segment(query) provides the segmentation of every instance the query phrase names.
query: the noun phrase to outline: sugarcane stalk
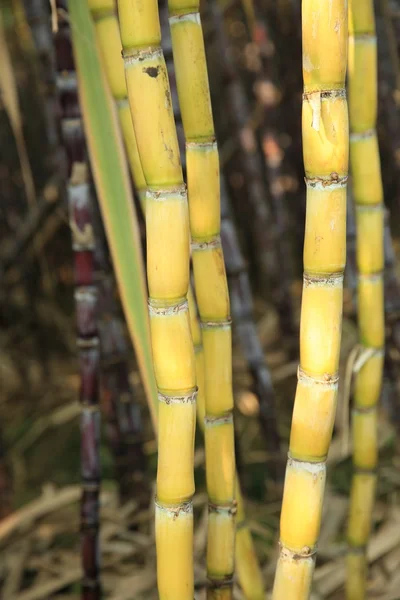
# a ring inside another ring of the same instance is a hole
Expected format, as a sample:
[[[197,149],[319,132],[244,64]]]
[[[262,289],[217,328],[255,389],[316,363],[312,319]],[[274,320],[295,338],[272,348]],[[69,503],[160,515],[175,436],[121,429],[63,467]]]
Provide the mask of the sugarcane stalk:
[[[235,545],[236,563],[236,568],[238,575],[238,579],[247,600],[262,600],[265,596],[264,584],[253,541],[246,519],[243,497],[241,492],[238,474],[236,472],[235,489],[235,496],[237,504],[237,521]],[[189,288],[188,298],[191,327],[196,359],[196,371],[198,386],[197,412],[198,424],[204,436],[205,429],[205,387],[204,354],[201,327],[193,291]],[[221,231],[223,242],[223,227]]]
[[[237,538],[238,568],[240,582],[243,588],[246,592],[246,597],[255,599],[263,597],[263,586],[261,573],[259,569],[250,533],[248,530],[244,515],[243,506],[243,502],[240,496],[238,509],[241,514],[240,533]],[[200,426],[204,431],[204,355],[201,332],[197,317],[197,311],[192,290],[189,288],[188,298],[193,340],[195,348],[196,363],[198,387],[199,387],[197,405],[198,421]],[[170,48],[168,44],[169,36],[167,31],[163,37],[163,46],[169,52]],[[173,100],[175,96],[174,81],[173,79],[171,90]],[[180,122],[180,116],[178,108],[175,113],[178,125]],[[170,72],[170,77],[174,75],[172,66]],[[177,108],[175,104],[173,108]]]
[[[95,25],[96,35],[101,53],[104,70],[112,94],[117,106],[120,125],[129,159],[132,177],[140,199],[142,208],[145,214],[146,182],[140,159],[130,110],[124,70],[124,64],[121,58],[121,41],[118,21],[116,13],[116,4],[114,0],[89,0],[88,2]]]
[[[91,225],[90,189],[87,167],[84,163],[74,162],[68,185],[69,208],[75,268],[75,300],[77,316],[77,329],[81,379],[80,400],[82,408],[81,419],[81,466],[82,488],[81,513],[82,555],[83,576],[82,585],[82,597],[88,600],[101,597],[100,580],[99,513],[100,469],[100,409],[99,405],[100,361],[100,350],[96,316],[97,292],[94,280],[94,262],[93,258],[94,242]]]
[[[309,598],[320,526],[326,473],[326,461],[335,417],[342,318],[343,286],[343,274],[346,257],[346,191],[348,168],[348,117],[345,84],[348,33],[346,0],[333,0],[327,3],[316,0],[302,0],[303,70],[304,87],[302,124],[304,165],[306,174],[307,200],[304,252],[304,276],[300,331],[300,366],[292,421],[280,524],[280,550],[273,591],[274,600]]]
[[[167,72],[160,44],[161,38],[157,1],[151,0],[146,2],[119,0],[118,5],[126,78],[130,107],[142,166],[148,190],[146,196],[147,263],[150,320],[154,367],[159,394],[159,420],[156,519],[157,573],[160,599],[182,600],[193,599],[193,517],[192,498],[194,491],[193,465],[196,387],[195,359],[190,327],[187,299],[189,276],[189,220],[186,189],[184,185]]]
[[[262,576],[258,563],[253,541],[246,521],[242,496],[240,494],[238,476],[236,473],[236,482],[237,508],[240,515],[240,524],[236,539],[236,564],[239,582],[248,600],[258,600],[264,597],[264,592]],[[197,382],[198,386],[197,407],[197,422],[204,436],[205,400],[204,363],[204,352],[201,328],[196,302],[193,289],[189,284],[188,297],[189,311],[192,335],[195,352]],[[171,92],[181,154],[184,173],[186,173],[186,157],[184,145],[184,135],[179,135],[182,131],[182,122],[176,86],[176,81],[172,56],[172,48],[171,33],[168,27],[163,26],[168,24],[168,10],[167,3],[163,1],[160,5],[160,17],[162,32],[162,41],[171,87]],[[264,414],[271,417],[271,413],[265,409]],[[229,221],[234,228],[233,222],[229,214]],[[228,215],[224,215],[227,220]]]
[[[121,51],[122,47],[118,19],[116,13],[116,0],[88,0],[88,4],[95,26],[96,36],[101,54],[104,72],[111,92],[117,107],[119,122],[129,160],[130,170],[140,201],[143,212],[145,213],[146,182],[141,163],[129,105],[128,95],[125,78],[124,64],[121,58]],[[105,381],[111,384],[108,388],[111,410],[116,390],[114,385],[116,377],[127,393],[130,386],[125,375],[121,373],[106,374]],[[113,447],[118,454],[118,435],[115,429],[113,436],[115,442]]]
[[[400,338],[398,332],[400,332],[400,287],[396,271],[396,263],[390,228],[390,218],[389,211],[385,208],[384,215],[384,296],[386,327],[385,346],[400,347]],[[356,239],[355,218],[350,191],[349,189],[348,200],[347,236],[347,261],[346,270],[347,288],[353,294],[351,309],[356,308],[357,275],[356,256]],[[384,410],[388,409],[394,423],[398,421],[398,415],[395,386],[396,378],[396,366],[389,350],[385,355],[381,394]]]
[[[356,215],[357,244],[356,248],[358,272],[358,318],[360,342],[363,350],[360,359],[360,366],[355,376],[352,418],[353,449],[353,464],[354,472],[351,489],[349,520],[347,534],[348,543],[346,597],[352,600],[365,598],[367,569],[366,548],[370,532],[377,478],[376,472],[378,456],[377,433],[378,403],[381,391],[384,359],[384,283],[383,279],[384,259],[383,235],[384,225],[383,192],[381,177],[379,152],[376,132],[377,106],[377,52],[373,1],[351,0],[349,12],[349,84],[350,154]]]
[[[100,361],[100,349],[97,325],[97,288],[95,283],[94,240],[90,185],[88,169],[85,159],[85,145],[81,130],[79,142],[79,125],[76,120],[79,110],[76,94],[76,84],[74,72],[65,71],[65,50],[68,46],[68,33],[64,27],[55,41],[57,52],[57,85],[62,111],[61,127],[69,158],[68,191],[69,218],[74,256],[75,290],[75,302],[77,318],[77,336],[81,382],[80,393],[81,411],[81,466],[82,488],[81,511],[81,545],[83,574],[82,583],[82,597],[86,600],[101,598],[100,578],[99,515],[100,470],[100,413],[99,409]],[[70,110],[74,113],[72,125]]]
[[[219,159],[214,130],[205,53],[198,1],[170,0],[168,3],[175,70],[179,100],[186,141],[186,157],[193,266],[198,306],[201,320],[205,362],[205,403],[206,407],[205,426],[206,472],[209,508],[207,556],[207,574],[210,584],[208,591],[208,598],[231,598],[234,567],[235,514],[235,457],[234,448],[230,304],[220,234],[220,216]]]
[[[116,0],[87,0],[95,24],[96,36],[101,54],[104,71],[111,92],[117,107],[119,121],[128,157],[132,177],[142,205],[144,206],[146,191],[146,183],[139,155],[135,133],[130,112],[127,89],[125,80],[124,65],[121,59],[121,41],[118,21],[116,13]]]
[[[396,271],[396,258],[392,240],[392,236],[390,226],[390,212],[385,208],[384,213],[384,294],[385,312],[388,320],[397,319],[397,314],[400,310],[400,289]],[[347,253],[346,276],[348,289],[356,295],[357,287],[356,240],[356,227],[353,200],[350,186],[349,185],[347,207]],[[354,297],[353,302],[355,307],[357,303]]]
[[[119,26],[116,11],[116,2],[112,0],[89,0],[88,2],[95,25],[96,35],[101,53],[104,70],[110,89],[117,106],[119,120],[129,160],[132,177],[140,199],[142,208],[145,214],[146,182],[141,163],[129,105],[128,95],[125,78],[124,64],[121,58],[121,40]]]

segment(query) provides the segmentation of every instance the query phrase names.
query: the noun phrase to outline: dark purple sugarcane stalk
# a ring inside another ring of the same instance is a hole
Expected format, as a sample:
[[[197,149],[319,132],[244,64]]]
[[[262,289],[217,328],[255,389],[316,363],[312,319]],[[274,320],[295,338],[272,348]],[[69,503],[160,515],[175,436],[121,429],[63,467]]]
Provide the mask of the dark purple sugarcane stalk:
[[[81,509],[81,545],[83,574],[82,583],[82,599],[87,600],[98,600],[101,596],[100,573],[99,520],[99,502],[101,470],[100,465],[100,345],[97,326],[97,288],[95,282],[95,241],[90,182],[85,143],[78,101],[76,76],[74,70],[68,23],[64,20],[59,23],[59,31],[55,37],[57,76],[57,86],[61,116],[62,138],[68,154],[68,182],[67,186],[70,224],[74,257],[75,301],[77,324],[77,341],[81,382],[80,389],[81,415],[81,470],[82,486]]]
[[[230,208],[228,192],[223,175],[221,173],[221,235],[231,301],[231,310],[233,325],[238,334],[242,348],[252,374],[254,391],[257,397],[260,409],[259,416],[267,447],[271,453],[275,454],[279,452],[279,438],[276,420],[275,397],[270,374],[265,360],[255,324],[253,314],[252,292],[246,263],[241,252],[237,233]],[[172,47],[169,31],[165,26],[162,38],[164,51],[168,68],[171,88],[171,93],[181,152],[183,169],[186,165],[185,154],[185,141],[178,101],[176,83],[173,70]],[[160,11],[161,25],[169,22],[165,4]]]
[[[81,407],[81,465],[82,487],[81,515],[82,553],[83,569],[82,596],[85,600],[101,598],[100,585],[99,510],[100,476],[100,355],[100,345],[97,327],[97,289],[95,284],[94,255],[94,240],[92,222],[90,188],[86,165],[75,162],[72,168],[72,174],[68,186],[69,207],[74,256],[75,286],[75,300],[77,319],[78,346],[81,381],[80,395]],[[87,173],[79,175],[81,169]]]
[[[106,419],[106,430],[114,461],[121,501],[124,502],[133,497],[138,500],[140,507],[148,503],[148,490],[144,476],[146,462],[143,450],[143,426],[140,407],[135,401],[129,379],[128,357],[129,349],[116,291],[116,285],[113,274],[99,208],[93,188],[91,186],[88,200],[91,204],[92,225],[96,242],[94,249],[94,275],[98,293],[97,302],[98,326],[101,350],[101,380],[102,398]],[[59,34],[59,44],[63,49],[62,71],[66,73],[65,78],[65,92],[60,99],[67,118],[63,120],[63,134],[69,141],[67,150],[70,164],[78,153],[81,158],[86,156],[86,149],[77,91],[72,52],[68,29],[64,27],[64,32]]]
[[[38,0],[30,0],[26,3],[27,15],[39,53],[46,90],[47,133],[52,152],[59,147],[59,133],[55,118],[58,112],[60,117],[62,140],[67,151],[68,201],[74,260],[75,298],[77,325],[77,343],[79,356],[81,416],[80,420],[81,436],[81,468],[82,486],[81,509],[81,543],[83,576],[82,581],[82,599],[87,600],[98,600],[101,596],[100,581],[99,518],[100,466],[100,413],[99,408],[100,348],[96,320],[97,292],[95,284],[94,251],[95,245],[92,221],[92,210],[90,194],[90,184],[85,145],[80,116],[75,75],[67,21],[60,22],[60,29],[54,40],[56,52],[54,54],[50,23],[49,6]],[[55,168],[62,166],[56,163]]]

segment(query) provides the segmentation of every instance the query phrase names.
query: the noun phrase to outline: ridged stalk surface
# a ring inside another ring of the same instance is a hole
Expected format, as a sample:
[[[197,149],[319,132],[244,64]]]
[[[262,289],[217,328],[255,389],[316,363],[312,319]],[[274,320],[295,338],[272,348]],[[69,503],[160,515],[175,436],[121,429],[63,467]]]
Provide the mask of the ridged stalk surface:
[[[300,331],[300,365],[292,421],[280,524],[280,550],[273,591],[273,600],[309,599],[320,527],[326,473],[326,459],[330,443],[336,410],[339,358],[342,322],[343,278],[346,256],[346,191],[348,171],[348,114],[345,88],[348,36],[348,13],[346,0],[302,0],[303,69],[304,88],[302,117],[303,153],[307,191],[307,203],[304,251],[304,276]]]
[[[384,234],[383,189],[376,127],[377,113],[377,43],[375,31],[374,5],[372,0],[349,0],[349,105],[350,127],[350,158],[354,195],[356,222],[356,256],[358,271],[358,316],[359,336],[361,347],[360,366],[355,376],[352,418],[353,456],[354,473],[351,487],[349,520],[347,534],[348,543],[346,597],[350,600],[363,600],[366,596],[366,577],[367,573],[366,550],[370,532],[377,478],[376,473],[378,457],[377,429],[378,411],[377,407],[382,387],[385,330],[384,323]]]
[[[205,368],[205,428],[206,474],[209,503],[207,557],[208,598],[231,598],[234,567],[235,529],[235,464],[233,418],[231,322],[229,296],[220,236],[220,199],[219,158],[214,130],[202,27],[199,12],[199,1],[189,0],[168,0],[171,34],[179,101],[186,141],[186,157],[193,266],[197,299],[201,321]]]
[[[194,595],[193,568],[193,517],[192,498],[194,491],[193,460],[194,448],[196,381],[194,348],[191,335],[187,299],[189,276],[189,219],[186,189],[184,185],[167,71],[160,43],[161,39],[157,0],[119,0],[118,4],[126,80],[133,123],[142,167],[147,186],[146,201],[147,261],[150,321],[154,366],[159,395],[158,419],[159,423],[156,522],[157,570],[159,596],[161,600],[192,600]]]

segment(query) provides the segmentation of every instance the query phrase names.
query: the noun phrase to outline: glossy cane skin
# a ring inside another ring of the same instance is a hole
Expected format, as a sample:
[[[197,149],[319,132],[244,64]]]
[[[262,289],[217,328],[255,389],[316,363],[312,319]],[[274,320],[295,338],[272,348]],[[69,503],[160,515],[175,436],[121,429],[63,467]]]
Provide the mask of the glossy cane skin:
[[[344,87],[347,61],[347,0],[337,0],[327,3],[316,0],[302,0],[303,74],[304,85],[302,127],[303,131],[303,152],[307,191],[307,205],[304,250],[304,277],[300,332],[300,363],[293,415],[280,525],[280,551],[273,592],[273,600],[306,600],[310,595],[317,543],[320,527],[326,471],[326,460],[335,418],[342,319],[343,278],[346,256],[346,192],[348,169],[348,116],[346,94]]]
[[[119,0],[118,5],[126,79],[130,108],[146,185],[147,272],[149,288],[150,323],[155,374],[159,392],[158,431],[158,457],[156,523],[157,568],[159,596],[161,600],[192,600],[194,595],[193,568],[193,517],[192,498],[194,491],[193,462],[196,409],[196,365],[188,311],[187,296],[189,280],[189,218],[186,189],[184,185],[167,72],[160,44],[161,39],[157,0]]]

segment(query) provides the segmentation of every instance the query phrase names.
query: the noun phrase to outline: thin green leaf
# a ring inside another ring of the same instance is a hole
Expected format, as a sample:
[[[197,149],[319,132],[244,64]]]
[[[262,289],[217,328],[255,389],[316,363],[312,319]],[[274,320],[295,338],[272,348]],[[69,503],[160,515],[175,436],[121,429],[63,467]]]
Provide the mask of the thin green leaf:
[[[157,421],[157,390],[154,376],[147,306],[147,296],[143,263],[137,220],[128,173],[128,169],[114,104],[103,75],[94,29],[87,3],[80,0],[70,0],[68,4],[81,105],[93,173],[122,302],[128,326],[135,349],[155,428]]]

